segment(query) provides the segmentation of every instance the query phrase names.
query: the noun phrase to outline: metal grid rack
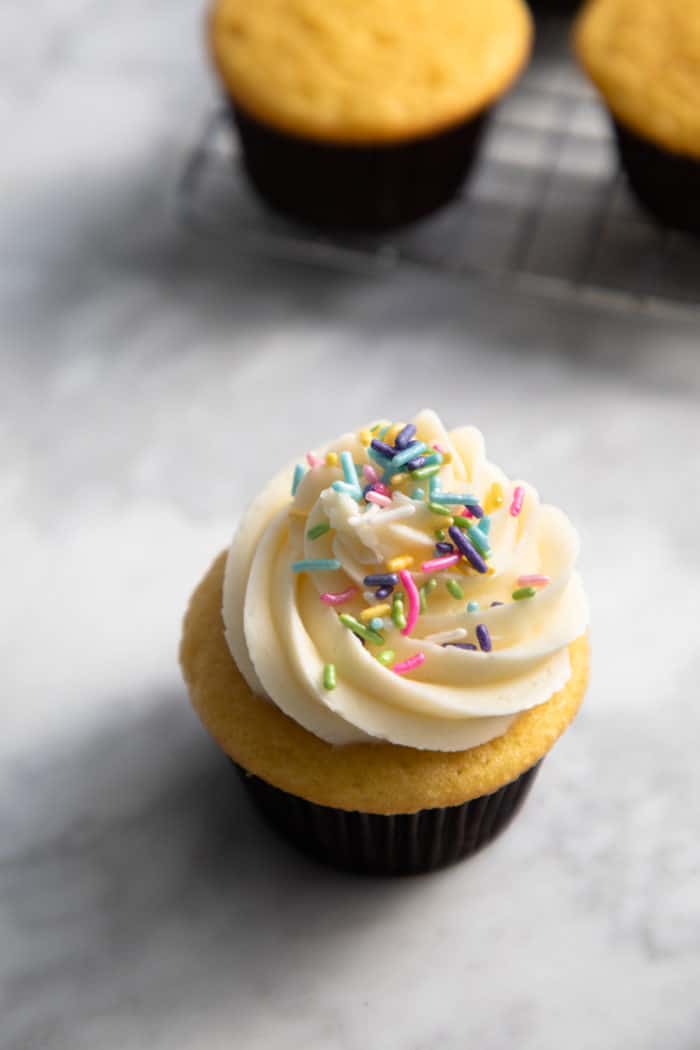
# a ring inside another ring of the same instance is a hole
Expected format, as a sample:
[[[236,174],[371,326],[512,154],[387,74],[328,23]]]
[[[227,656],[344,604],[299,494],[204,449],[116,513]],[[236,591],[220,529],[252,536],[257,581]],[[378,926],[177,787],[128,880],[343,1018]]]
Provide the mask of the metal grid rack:
[[[536,55],[527,73],[494,114],[474,171],[462,195],[434,215],[404,229],[374,236],[323,234],[270,212],[251,190],[240,163],[236,138],[225,111],[211,116],[181,175],[178,196],[178,215],[197,235],[231,244],[234,249],[272,253],[302,261],[353,270],[380,270],[411,262],[563,299],[583,301],[625,310],[688,315],[700,320],[700,241],[653,224],[632,197],[619,170],[608,118],[567,53],[565,24],[553,18],[540,27]]]

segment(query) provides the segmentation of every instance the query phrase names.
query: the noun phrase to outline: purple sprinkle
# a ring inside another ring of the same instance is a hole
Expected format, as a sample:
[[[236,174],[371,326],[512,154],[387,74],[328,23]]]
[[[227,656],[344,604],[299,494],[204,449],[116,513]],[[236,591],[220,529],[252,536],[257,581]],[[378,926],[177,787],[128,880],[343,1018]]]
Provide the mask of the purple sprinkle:
[[[398,573],[381,573],[379,574],[371,574],[366,576],[363,581],[364,585],[370,588],[375,587],[383,587],[387,586],[394,587],[398,585],[399,581]]]
[[[424,465],[426,460],[426,456],[419,456],[407,463],[407,467],[408,471],[413,471],[418,469]]]
[[[484,518],[484,511],[482,507],[478,504],[471,505],[470,503],[469,508],[472,515],[478,519]]]
[[[486,562],[457,526],[453,525],[449,527],[448,532],[458,550],[464,555],[472,566],[480,573],[485,573],[489,570]]]
[[[440,541],[435,544],[435,548],[438,554],[444,555],[453,553],[454,549],[452,543]]]
[[[391,459],[396,455],[396,450],[386,443],[378,439],[373,439],[371,442],[371,447],[377,452],[386,458]]]
[[[487,626],[484,624],[479,624],[476,628],[476,634],[481,650],[485,652],[490,652],[492,649],[492,644],[490,635]]]
[[[468,643],[448,642],[443,644],[443,647],[453,647],[458,648],[463,650],[476,651],[477,647],[472,643]]]
[[[375,597],[379,600],[382,600],[388,597],[392,593],[394,589],[392,585],[386,585],[378,588],[375,593]]]
[[[505,605],[503,604],[505,603],[498,601],[493,601],[490,606],[491,608],[501,606]]]
[[[414,438],[416,433],[416,429],[415,425],[409,423],[402,429],[396,437],[394,443],[396,450],[402,451],[406,449]]]

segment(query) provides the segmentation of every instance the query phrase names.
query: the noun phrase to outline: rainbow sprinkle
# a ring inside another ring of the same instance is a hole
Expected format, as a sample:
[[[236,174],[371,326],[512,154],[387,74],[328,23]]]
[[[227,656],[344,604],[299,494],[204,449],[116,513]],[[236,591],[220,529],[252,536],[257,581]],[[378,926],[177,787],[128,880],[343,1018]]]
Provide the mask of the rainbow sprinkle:
[[[341,564],[339,560],[335,559],[304,559],[291,564],[292,572],[297,573],[309,571],[335,571],[341,568]]]
[[[403,569],[399,572],[400,579],[405,589],[408,603],[408,611],[405,624],[401,632],[404,635],[409,635],[413,630],[417,622],[420,610],[420,598],[415,583],[411,574],[407,570]]]
[[[306,468],[301,464],[297,464],[294,469],[293,480],[292,478],[291,495],[295,496],[300,483],[306,472]]]
[[[403,674],[415,669],[425,662],[425,654],[423,651],[419,651],[411,657],[400,663],[394,664],[392,668],[392,671],[397,674]]]
[[[332,606],[341,605],[351,600],[358,592],[357,586],[352,586],[341,592],[325,592],[320,595],[320,600],[325,604]]]
[[[356,635],[365,641],[373,644],[380,645],[384,645],[384,640],[383,636],[369,627],[365,626],[358,620],[354,617],[348,614],[342,613],[339,617],[340,622]]]
[[[517,486],[514,490],[511,504],[509,510],[510,516],[517,517],[521,512],[525,495],[525,491],[523,486]]]
[[[330,531],[331,527],[328,522],[321,522],[311,528],[307,531],[306,536],[309,540],[315,540]]]
[[[492,652],[492,643],[488,627],[484,624],[479,624],[476,628],[476,635],[481,651],[486,652]]]

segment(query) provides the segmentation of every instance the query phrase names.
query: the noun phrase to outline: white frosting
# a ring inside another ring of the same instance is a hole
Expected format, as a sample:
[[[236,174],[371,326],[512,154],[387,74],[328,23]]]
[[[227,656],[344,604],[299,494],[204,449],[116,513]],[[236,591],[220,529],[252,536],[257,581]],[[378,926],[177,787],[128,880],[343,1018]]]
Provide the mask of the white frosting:
[[[387,571],[386,560],[406,553],[414,556],[413,572],[417,586],[426,580],[420,564],[434,557],[434,530],[444,523],[423,502],[398,492],[387,509],[368,504],[331,487],[344,477],[340,467],[318,465],[306,472],[292,500],[290,493],[293,464],[273,479],[243,517],[228,556],[223,591],[223,616],[227,641],[235,661],[254,693],[272,700],[287,715],[323,740],[339,745],[368,740],[387,740],[399,745],[449,751],[470,748],[504,733],[518,713],[548,700],[570,677],[568,645],[587,629],[587,601],[575,567],[579,540],[567,517],[555,507],[540,504],[536,491],[525,483],[511,481],[485,457],[483,437],[469,426],[447,433],[435,414],[425,410],[415,419],[417,439],[449,451],[451,459],[440,471],[443,492],[469,493],[484,501],[495,481],[503,487],[504,503],[490,513],[491,574],[465,573],[456,568],[435,574],[438,584],[409,637],[384,617],[384,646],[364,645],[337,619],[340,611],[357,616],[366,606],[364,576]],[[490,653],[443,646],[450,637],[474,642],[476,625],[486,624],[494,646]],[[511,600],[520,575],[545,574],[551,581],[532,598]],[[396,663],[423,651],[423,665],[399,675],[375,659],[384,649],[394,650]],[[366,448],[352,432],[322,451],[350,451],[356,463],[368,462]],[[340,570],[293,573],[291,564],[306,559],[337,558]],[[339,608],[322,603],[320,593],[342,591],[355,584],[357,595]],[[516,518],[508,512],[516,485],[525,488],[524,508]],[[338,685],[331,691],[323,687],[323,667],[334,663]],[[308,529],[327,520],[332,528],[314,541],[307,538]],[[444,586],[449,577],[459,582],[465,597],[457,601]],[[479,612],[467,613],[468,600],[479,602]],[[427,480],[402,486],[408,492],[417,484],[428,490]]]

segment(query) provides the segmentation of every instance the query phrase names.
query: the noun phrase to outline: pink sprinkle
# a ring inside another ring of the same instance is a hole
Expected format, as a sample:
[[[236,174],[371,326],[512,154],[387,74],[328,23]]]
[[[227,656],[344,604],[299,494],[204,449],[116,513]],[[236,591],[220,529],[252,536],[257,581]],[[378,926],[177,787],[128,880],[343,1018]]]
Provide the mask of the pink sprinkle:
[[[460,562],[461,554],[455,554],[453,555],[447,555],[427,561],[422,564],[422,571],[426,573],[436,572],[442,569],[452,567]]]
[[[510,514],[515,517],[519,515],[522,509],[525,493],[523,486],[516,486],[510,507]]]
[[[375,504],[381,507],[387,507],[391,506],[392,502],[391,498],[375,490],[371,490],[367,492],[365,497],[367,501]]]
[[[350,586],[346,591],[333,593],[327,592],[320,595],[321,601],[328,605],[334,606],[342,604],[352,599],[358,592],[357,586]]]
[[[394,664],[391,670],[398,674],[403,674],[412,670],[421,665],[425,660],[425,652],[420,651],[406,660],[400,663]]]
[[[363,474],[366,480],[370,483],[374,483],[379,481],[379,477],[378,473],[374,467],[370,464],[363,464]]]
[[[377,481],[373,486],[373,490],[378,492],[383,495],[390,497],[392,496],[392,489],[387,485],[381,482]]]
[[[549,576],[542,574],[531,574],[518,577],[517,582],[519,586],[524,586],[543,587],[549,584],[550,580]]]
[[[408,570],[400,570],[399,575],[400,579],[405,588],[408,601],[408,608],[406,620],[406,625],[401,631],[401,635],[409,635],[415,626],[418,619],[420,604],[419,594],[412,576]]]
[[[319,456],[310,451],[306,453],[306,459],[309,467],[313,468],[321,465],[325,461]]]
[[[438,452],[442,454],[446,453],[447,450],[444,447],[437,443],[433,443],[433,448]]]
[[[453,513],[457,516],[462,516],[468,518],[473,518],[473,515],[469,507],[465,506],[458,510],[456,508]]]

